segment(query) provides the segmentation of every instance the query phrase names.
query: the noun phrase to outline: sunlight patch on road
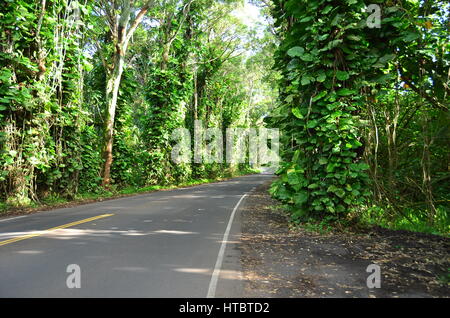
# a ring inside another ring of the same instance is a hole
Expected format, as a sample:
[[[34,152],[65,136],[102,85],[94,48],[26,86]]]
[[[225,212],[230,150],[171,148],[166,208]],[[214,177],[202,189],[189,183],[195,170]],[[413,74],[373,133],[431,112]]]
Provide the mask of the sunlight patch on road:
[[[197,274],[210,276],[213,272],[212,269],[204,268],[175,268],[174,271],[177,272],[184,273]],[[222,269],[220,273],[220,279],[233,280],[238,280],[242,279],[242,275],[240,271],[232,270],[226,270]]]
[[[0,246],[1,246],[13,243],[19,241],[36,237],[41,236],[45,234],[51,233],[59,229],[62,229],[89,222],[114,215],[115,214],[104,214],[102,215],[101,215],[73,222],[58,226],[45,230],[41,231],[37,231],[27,232],[29,234],[25,235],[16,236],[7,240],[1,241],[0,242]],[[6,235],[10,235],[10,233],[6,233]]]
[[[43,252],[44,251],[36,250],[22,250],[20,251],[15,252],[18,254],[35,255],[38,254],[42,254]]]
[[[200,234],[197,232],[182,231],[174,230],[157,230],[159,231],[154,231],[154,233],[167,234],[184,235]]]
[[[126,266],[128,267],[121,267],[113,268],[113,270],[126,271],[130,272],[134,272],[143,273],[150,272],[150,268],[140,267]]]

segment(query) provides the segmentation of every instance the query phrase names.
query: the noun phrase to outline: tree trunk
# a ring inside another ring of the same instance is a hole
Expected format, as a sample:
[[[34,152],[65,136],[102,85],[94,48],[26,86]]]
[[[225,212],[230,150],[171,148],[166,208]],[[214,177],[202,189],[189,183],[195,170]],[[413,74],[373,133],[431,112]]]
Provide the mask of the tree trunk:
[[[197,120],[198,118],[198,87],[197,74],[197,70],[195,70],[194,75],[194,99],[193,112],[194,120]]]
[[[108,66],[105,59],[102,59],[107,75],[106,97],[107,107],[105,116],[104,131],[104,143],[103,154],[105,160],[102,173],[103,180],[101,185],[107,189],[111,181],[111,167],[113,159],[112,149],[113,151],[114,124],[119,88],[124,67],[125,57],[129,42],[136,29],[149,9],[153,1],[146,1],[144,5],[137,15],[133,22],[129,25],[132,10],[130,0],[123,1],[121,16],[116,15],[110,17],[112,21],[116,21],[114,25],[110,25],[110,29],[114,37],[115,47],[112,70],[108,70]],[[117,9],[109,7],[104,12],[113,12]]]
[[[124,51],[122,49],[118,49],[114,58],[114,70],[108,74],[106,92],[106,96],[107,106],[104,127],[104,148],[103,153],[105,162],[104,164],[102,176],[103,176],[102,186],[106,188],[110,185],[111,177],[110,175],[113,158],[112,151],[113,149],[114,125],[118,94],[124,65],[124,57],[121,53]]]
[[[171,45],[171,43],[165,43],[163,46],[163,50],[161,64],[161,70],[163,70],[163,71],[167,69],[167,66],[169,61],[169,57]]]
[[[430,152],[431,140],[430,135],[429,120],[428,115],[425,115],[423,121],[423,148],[421,164],[422,168],[422,190],[424,195],[427,208],[428,216],[428,221],[430,225],[433,225],[436,213],[436,209],[434,203],[433,191],[432,187],[431,178],[431,159]]]

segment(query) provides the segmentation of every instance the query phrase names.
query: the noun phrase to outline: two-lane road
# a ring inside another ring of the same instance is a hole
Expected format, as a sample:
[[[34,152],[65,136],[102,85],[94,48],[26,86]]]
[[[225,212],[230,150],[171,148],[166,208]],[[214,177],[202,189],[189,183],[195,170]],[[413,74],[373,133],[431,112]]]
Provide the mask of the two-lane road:
[[[239,206],[246,203],[243,196],[257,186],[271,179],[273,175],[253,175],[232,179],[227,181],[168,191],[163,191],[55,210],[14,218],[0,219],[0,297],[187,297],[228,296],[239,297],[242,283],[239,279],[239,253],[235,246],[238,242],[240,233]],[[66,270],[71,263],[80,267],[80,288],[68,288],[66,281],[71,273]]]

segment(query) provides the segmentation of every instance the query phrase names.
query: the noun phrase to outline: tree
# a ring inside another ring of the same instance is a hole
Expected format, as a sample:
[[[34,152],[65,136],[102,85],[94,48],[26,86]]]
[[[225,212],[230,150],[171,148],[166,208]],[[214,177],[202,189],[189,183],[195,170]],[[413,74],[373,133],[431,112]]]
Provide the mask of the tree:
[[[102,173],[103,179],[102,183],[103,187],[108,187],[111,181],[110,171],[113,158],[113,149],[114,125],[118,94],[125,63],[125,59],[129,44],[134,33],[148,11],[155,6],[155,0],[144,1],[139,10],[136,2],[132,0],[116,1],[112,1],[102,0],[94,10],[98,16],[106,18],[100,20],[106,22],[110,38],[102,45],[97,41],[95,42],[99,50],[106,73],[106,106],[104,122],[104,144],[103,148],[104,158],[104,164]],[[111,52],[108,52],[107,48],[110,43],[112,47]],[[134,14],[137,10],[137,15]]]
[[[436,226],[442,231],[448,231],[446,222],[448,210],[442,203],[448,200],[447,190],[449,150],[441,145],[449,140],[448,120],[450,55],[448,51],[449,3],[442,1],[376,1],[382,13],[380,28],[372,28],[367,24],[369,13],[366,8],[371,1],[274,0],[272,8],[276,33],[280,43],[275,55],[276,65],[281,74],[279,106],[273,111],[268,123],[281,129],[284,148],[282,165],[278,173],[280,177],[271,187],[272,194],[289,205],[293,213],[293,218],[299,221],[314,218],[333,220],[354,216],[388,224],[419,224],[424,227]],[[437,208],[436,201],[443,205]]]

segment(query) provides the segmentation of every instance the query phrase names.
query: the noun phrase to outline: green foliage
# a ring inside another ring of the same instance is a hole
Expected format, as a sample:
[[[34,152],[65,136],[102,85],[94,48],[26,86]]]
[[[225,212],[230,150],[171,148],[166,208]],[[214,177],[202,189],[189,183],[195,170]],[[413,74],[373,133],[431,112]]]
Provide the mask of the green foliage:
[[[448,229],[448,203],[449,132],[448,127],[449,83],[448,72],[450,64],[448,28],[448,2],[376,1],[382,9],[381,27],[371,29],[366,26],[367,14],[364,9],[371,1],[292,1],[276,0],[272,11],[280,44],[275,56],[276,66],[282,74],[280,82],[280,105],[267,120],[270,125],[281,128],[284,147],[283,162],[278,172],[281,178],[272,185],[271,194],[292,206],[293,219],[323,218],[328,215],[340,219],[350,212],[361,213],[361,219],[379,222],[387,226],[445,233]],[[365,205],[370,202],[379,208],[380,218],[375,217]]]
[[[245,28],[231,13],[239,1],[213,2],[204,0],[155,2],[147,14],[145,25],[137,28],[124,55],[123,74],[118,78],[120,82],[115,114],[110,188],[106,190],[101,187],[104,162],[105,123],[110,115],[108,107],[108,80],[114,67],[117,39],[108,26],[108,18],[99,6],[111,4],[106,2],[63,0],[51,1],[9,0],[0,8],[0,200],[6,206],[30,205],[39,202],[55,203],[82,197],[109,196],[123,189],[137,189],[190,182],[191,180],[220,178],[229,175],[233,171],[247,171],[247,165],[231,167],[225,164],[174,164],[170,157],[173,144],[169,137],[175,128],[184,127],[192,130],[194,119],[202,119],[210,126],[225,128],[240,125],[244,126],[262,116],[265,111],[253,116],[245,116],[249,91],[245,77],[249,71],[245,59],[232,56],[253,31]],[[252,72],[260,78],[267,67]],[[261,40],[254,48],[255,53],[264,45]],[[116,5],[121,8],[126,1]],[[116,15],[121,9],[110,13]]]
[[[84,26],[81,22],[76,25],[65,17],[73,13],[73,8],[67,7],[65,1],[54,1],[41,8],[41,4],[33,1],[8,1],[0,10],[1,21],[0,26],[0,110],[0,128],[3,139],[2,148],[0,181],[3,189],[2,196],[12,205],[23,205],[44,196],[53,191],[60,191],[69,194],[76,190],[81,163],[79,155],[81,148],[79,141],[85,117],[80,107],[81,86],[81,74],[84,57],[81,53],[80,35]]]
[[[102,162],[100,148],[99,150],[98,139],[99,139],[98,134],[93,126],[85,126],[83,131],[81,140],[83,145],[83,149],[81,155],[81,161],[83,166],[80,172],[79,189],[82,192],[91,192],[100,191],[99,187],[101,183],[100,168]]]
[[[367,207],[360,215],[360,221],[363,223],[380,226],[393,229],[428,233],[438,235],[444,235],[448,236],[450,233],[450,226],[449,222],[450,212],[447,205],[438,205],[436,214],[434,216],[434,223],[430,224],[427,212],[426,210],[421,210],[409,208],[405,208],[402,213],[403,214],[389,218],[389,207],[385,208],[377,206]]]
[[[282,103],[276,111],[275,116],[268,122],[283,131],[284,144],[288,145],[283,154],[283,163],[277,172],[280,176],[271,189],[272,195],[294,206],[293,217],[299,219],[315,216],[321,218],[329,214],[337,217],[347,214],[353,207],[363,205],[370,194],[367,173],[368,165],[361,161],[361,123],[359,113],[364,103],[359,92],[367,83],[364,78],[372,72],[373,63],[364,57],[368,54],[367,41],[360,36],[356,42],[353,37],[361,34],[366,25],[359,23],[363,17],[361,13],[364,3],[360,1],[331,6],[325,1],[297,1],[294,7],[290,1],[285,3],[286,7],[282,10],[282,1],[276,1],[273,12],[281,41],[276,57],[276,64],[283,76],[280,86]]]
[[[183,74],[174,64],[170,70],[161,70],[157,68],[152,70],[153,75],[147,84],[146,89],[146,99],[151,107],[144,116],[145,142],[151,153],[146,162],[149,168],[148,174],[147,178],[155,182],[165,184],[176,182],[184,178],[183,166],[172,164],[170,158],[172,147],[170,138],[173,130],[183,126],[182,115],[183,106],[187,101],[190,95],[191,89],[191,82],[186,78],[187,74]],[[172,175],[167,174],[171,171]]]

